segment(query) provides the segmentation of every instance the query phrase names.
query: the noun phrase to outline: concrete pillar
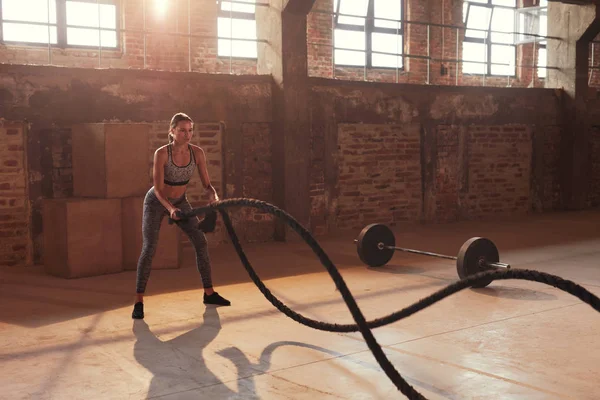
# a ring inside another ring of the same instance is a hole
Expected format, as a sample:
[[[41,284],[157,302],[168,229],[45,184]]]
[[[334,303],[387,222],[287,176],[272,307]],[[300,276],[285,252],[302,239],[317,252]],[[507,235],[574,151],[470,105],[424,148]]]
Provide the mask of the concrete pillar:
[[[273,198],[276,205],[284,209],[307,228],[310,221],[309,175],[310,149],[309,100],[306,33],[307,15],[315,1],[281,0],[270,0],[270,7],[258,7],[256,16],[258,37],[267,41],[259,46],[258,57],[258,73],[267,73],[273,76],[273,99],[274,123],[272,128],[273,158]],[[282,240],[298,236],[294,234],[290,236],[286,234],[285,226],[278,222],[276,226],[275,239]]]
[[[561,68],[548,70],[547,87],[562,88],[565,94],[563,101],[564,106],[561,175],[562,197],[564,209],[581,209],[585,207],[589,184],[589,140],[590,128],[587,120],[588,68],[589,43],[600,31],[600,5],[578,5],[550,2],[548,6],[548,36],[561,37],[561,40],[548,40],[548,66]]]

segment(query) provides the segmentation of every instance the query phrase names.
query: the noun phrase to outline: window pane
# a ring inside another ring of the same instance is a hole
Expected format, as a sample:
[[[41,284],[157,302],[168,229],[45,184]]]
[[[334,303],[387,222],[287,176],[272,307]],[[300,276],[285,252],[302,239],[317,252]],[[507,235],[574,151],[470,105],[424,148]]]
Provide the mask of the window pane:
[[[398,20],[402,20],[401,9],[401,0],[375,0],[374,7],[374,17],[377,18],[382,18]],[[382,27],[396,29],[401,29],[401,23],[397,22],[377,20],[377,19],[374,22],[375,27]]]
[[[342,65],[346,65],[365,66],[365,36],[364,32],[351,31],[336,29],[334,32],[334,42],[336,50],[334,52],[335,64]],[[359,50],[363,51],[358,51],[338,50],[338,48],[346,48]]]
[[[230,38],[253,39],[257,39],[256,30],[256,20],[236,19],[218,17],[218,36],[221,38]]]
[[[67,1],[66,5],[67,21],[67,25],[75,25],[91,27],[99,27],[110,29],[116,29],[116,6],[108,4],[99,4],[83,2]]]
[[[57,30],[56,26],[49,26],[51,27],[40,25],[31,25],[16,23],[3,23],[3,37],[5,41],[10,41],[30,43],[48,43],[48,35],[50,30],[50,37],[52,45],[57,43]]]
[[[469,13],[467,23],[466,21],[467,28],[484,29],[488,30],[491,16],[491,8],[476,6],[469,6]],[[467,29],[465,35],[466,37],[477,38],[487,38],[487,32],[481,31],[475,31]]]
[[[538,57],[538,61],[537,63],[538,67],[545,67],[547,66],[547,52],[546,48],[540,48],[539,50]],[[537,73],[539,78],[545,78],[547,74],[547,72],[546,68],[538,68]]]
[[[340,50],[335,50],[334,55],[336,65],[359,66],[363,66],[366,64],[365,57],[365,52],[354,51]]]
[[[516,7],[516,0],[492,0],[492,5],[497,5],[511,7]]]
[[[493,9],[491,29],[496,31],[509,32],[514,32],[515,30],[514,11],[510,9],[496,8]],[[514,42],[513,34],[507,33],[508,34],[500,33],[491,33],[491,38],[492,42],[499,43],[513,44]]]
[[[232,47],[233,56],[236,57],[253,58],[257,58],[257,43],[249,41],[243,41],[233,40]]]
[[[501,64],[510,64],[508,65],[491,65],[491,75],[501,75],[506,76],[515,74],[515,62],[516,52],[514,46],[492,45],[491,52],[491,62]]]
[[[547,15],[541,15],[539,21],[539,34],[543,36],[547,36],[547,24],[548,26],[547,19]]]
[[[243,4],[233,3],[229,1],[223,1],[221,4],[221,10],[226,11],[240,12],[251,13],[255,13],[256,6],[254,4],[256,0],[235,0],[240,2],[253,3],[248,5]]]
[[[368,0],[340,0],[340,8],[338,12],[341,14],[353,15],[358,16],[366,16],[367,12]],[[347,24],[358,25],[363,26],[365,22],[365,18],[350,17],[342,16],[338,16],[338,23],[343,24]],[[336,5],[338,1],[334,1],[334,8]]]
[[[402,54],[402,36],[398,35],[381,33],[372,33],[372,48],[374,52],[381,52],[397,54]],[[372,53],[372,63],[374,67],[402,67],[402,58],[395,55],[381,54]]]
[[[480,63],[471,63],[466,61],[476,61],[485,62],[487,53],[485,44],[465,42],[463,42],[463,62],[462,67],[463,73],[468,74],[482,74],[486,73],[487,69],[486,64]]]
[[[338,29],[335,29],[334,34],[334,42],[336,48],[341,48],[361,50],[365,50],[365,35],[363,32],[355,31],[350,31]]]
[[[117,48],[117,33],[114,31],[101,31],[101,34],[98,29],[75,28],[67,28],[67,44],[71,45],[90,46],[99,47],[100,43],[99,35],[101,35],[101,39],[102,47],[106,47]]]
[[[221,38],[251,39],[256,40],[256,20],[238,19],[234,19],[218,17],[218,36]],[[257,44],[255,41],[218,39],[218,56],[227,56],[249,58],[257,58]]]
[[[218,56],[227,56],[247,58],[257,58],[257,43],[252,41],[245,41],[222,39],[218,39]]]
[[[56,24],[56,0],[2,0],[2,18],[5,20],[23,21],[32,22],[39,22]],[[50,10],[48,10],[48,3],[50,6]]]

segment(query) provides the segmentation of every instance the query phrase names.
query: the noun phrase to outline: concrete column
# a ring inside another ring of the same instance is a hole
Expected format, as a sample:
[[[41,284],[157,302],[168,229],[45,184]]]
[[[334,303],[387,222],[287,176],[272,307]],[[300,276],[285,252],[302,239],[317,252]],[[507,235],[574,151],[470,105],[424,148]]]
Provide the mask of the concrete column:
[[[258,58],[258,72],[271,74],[274,80],[273,91],[273,101],[274,123],[272,128],[273,158],[273,173],[274,201],[276,205],[284,209],[307,228],[310,222],[309,173],[310,154],[309,94],[308,82],[306,26],[307,15],[315,1],[281,0],[270,0],[270,7],[257,7],[257,27],[259,39],[265,39],[268,43],[259,45]],[[279,222],[276,226],[275,239],[281,240],[299,237],[295,234],[288,236],[284,226]]]
[[[590,128],[587,119],[588,67],[589,43],[600,31],[600,14],[598,5],[578,5],[550,2],[548,8],[548,36],[561,37],[561,40],[548,40],[548,66],[561,68],[548,70],[547,87],[563,88],[565,95],[563,102],[564,108],[561,172],[562,197],[564,209],[581,209],[585,207],[589,184],[589,140]]]

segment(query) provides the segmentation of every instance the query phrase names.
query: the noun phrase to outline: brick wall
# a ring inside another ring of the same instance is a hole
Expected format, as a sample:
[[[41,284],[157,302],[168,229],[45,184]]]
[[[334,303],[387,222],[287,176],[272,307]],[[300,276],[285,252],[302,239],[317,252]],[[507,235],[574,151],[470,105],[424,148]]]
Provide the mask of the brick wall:
[[[420,136],[418,127],[409,125],[338,124],[338,141],[339,149],[337,226],[341,228],[359,228],[371,222],[380,221],[392,225],[397,221],[418,219],[420,215],[421,198]]]
[[[29,224],[30,210],[27,190],[27,175],[25,143],[25,136],[28,128],[26,124],[15,122],[4,121],[0,119],[0,265],[27,265],[31,259],[31,245]]]
[[[454,221],[466,218],[476,218],[489,216],[493,214],[524,213],[533,210],[531,191],[539,190],[536,196],[541,199],[540,211],[555,210],[561,205],[561,190],[559,178],[561,131],[560,126],[545,126],[538,128],[538,134],[542,135],[542,145],[540,153],[534,156],[541,159],[540,181],[538,190],[532,187],[534,170],[532,170],[533,140],[531,132],[535,129],[535,125],[493,125],[487,126],[443,125],[436,128],[436,159],[433,195],[435,199],[434,217],[436,221]]]
[[[463,185],[466,180],[462,179],[461,170],[464,160],[460,141],[461,127],[454,125],[443,125],[436,128],[436,152],[437,152],[434,182],[435,210],[435,219],[441,221],[451,221],[458,220],[461,215],[461,203],[459,199],[460,194],[464,189]]]
[[[244,123],[242,127],[243,167],[241,172],[243,176],[243,197],[256,199],[272,203],[273,199],[272,172],[271,131],[270,124],[264,123]],[[272,240],[274,231],[274,217],[270,214],[254,208],[232,209],[227,210],[235,222],[234,226],[241,241],[246,242],[263,242]]]
[[[192,0],[188,11],[188,0],[171,0],[166,12],[160,15],[155,12],[151,1],[146,2],[145,21],[147,33],[145,43],[142,32],[144,28],[144,14],[141,0],[129,0],[121,2],[120,12],[122,28],[131,31],[122,33],[121,44],[119,50],[102,49],[101,53],[98,49],[52,48],[50,52],[47,46],[17,46],[10,44],[0,44],[0,62],[22,64],[50,64],[71,67],[94,68],[145,68],[170,71],[190,71],[216,73],[256,74],[256,60],[240,59],[231,59],[217,56],[217,16],[218,6],[217,2],[208,0]],[[188,24],[188,14],[191,22],[191,34],[204,37],[193,37],[188,44],[188,37],[167,34],[188,34],[190,30]]]
[[[591,146],[590,159],[591,167],[590,169],[591,179],[588,198],[588,206],[593,207],[600,207],[600,126],[595,126],[591,128],[590,141],[590,148]]]
[[[309,172],[309,187],[310,209],[310,228],[315,235],[320,235],[327,232],[328,199],[325,189],[325,157],[332,158],[326,151],[325,138],[323,130],[319,129],[311,129],[310,147],[311,157]]]
[[[558,126],[543,126],[544,138],[543,169],[543,210],[554,210],[558,208],[561,203],[560,166],[561,142],[562,129]]]
[[[67,128],[60,128],[56,127],[53,129],[44,131],[43,135],[48,136],[52,161],[52,192],[54,198],[64,198],[73,196],[73,182],[72,159],[71,130]]]
[[[532,146],[530,127],[519,125],[501,125],[495,126],[475,125],[469,127],[468,146],[468,193],[465,199],[469,217],[482,217],[497,214],[520,213],[527,213],[530,209],[530,190]]]

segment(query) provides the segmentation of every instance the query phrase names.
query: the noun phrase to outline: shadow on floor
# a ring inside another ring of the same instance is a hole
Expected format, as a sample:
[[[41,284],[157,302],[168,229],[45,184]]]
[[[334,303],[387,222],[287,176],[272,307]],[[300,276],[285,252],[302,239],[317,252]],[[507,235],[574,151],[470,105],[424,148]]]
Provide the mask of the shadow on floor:
[[[239,385],[240,391],[236,393],[227,386],[211,371],[216,367],[211,365],[216,358],[205,355],[207,346],[217,337],[221,329],[220,318],[216,307],[207,307],[203,317],[203,322],[200,326],[172,339],[163,341],[154,334],[144,320],[135,320],[133,324],[133,332],[137,340],[134,346],[134,356],[138,363],[152,373],[152,378],[150,382],[146,398],[151,398],[188,391],[202,387],[215,386],[220,398],[229,398],[233,397],[253,399],[257,397],[252,379],[247,379],[260,372],[250,370],[246,367],[249,363],[245,356],[229,357],[239,371],[237,377],[245,377],[245,385]],[[194,397],[191,392],[189,398]],[[212,361],[207,364],[207,359]]]

